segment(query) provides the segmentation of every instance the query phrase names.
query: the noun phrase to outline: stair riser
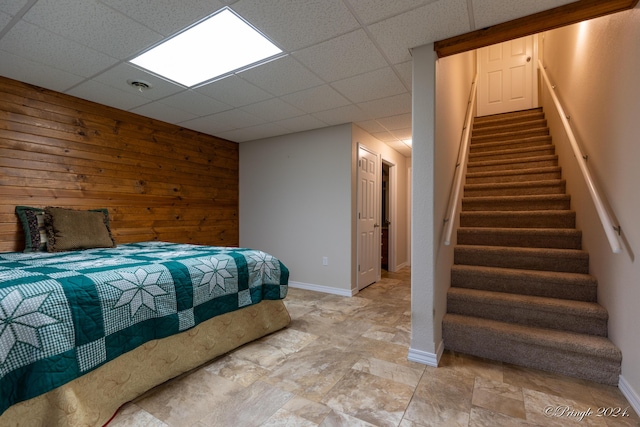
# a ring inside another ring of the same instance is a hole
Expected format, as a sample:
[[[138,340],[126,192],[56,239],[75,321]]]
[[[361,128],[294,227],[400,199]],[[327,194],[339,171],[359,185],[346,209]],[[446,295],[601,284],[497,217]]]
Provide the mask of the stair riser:
[[[529,234],[519,234],[513,233],[505,234],[488,231],[485,233],[466,233],[459,230],[457,236],[457,243],[463,245],[495,246],[516,247],[542,248],[569,249],[581,250],[581,236],[553,235],[548,235],[540,236]]]
[[[538,129],[530,129],[522,131],[507,132],[478,136],[472,136],[470,142],[472,144],[491,142],[496,142],[510,140],[520,138],[525,138],[539,136],[546,136],[550,134],[548,128],[540,128]]]
[[[570,210],[570,200],[566,199],[554,200],[517,200],[497,201],[492,199],[482,200],[468,200],[462,199],[462,211],[522,211],[545,210]]]
[[[542,215],[525,212],[521,214],[516,214],[512,212],[497,212],[491,213],[461,212],[460,217],[460,226],[462,227],[525,228],[575,228],[575,212],[560,212],[556,214],[550,212]]]
[[[546,172],[523,174],[507,175],[479,176],[467,175],[465,183],[469,184],[483,184],[496,183],[519,182],[554,180],[561,179],[561,170],[556,172]]]
[[[524,307],[520,305],[513,305],[502,302],[498,304],[485,301],[481,299],[461,299],[454,295],[448,295],[447,302],[447,312],[450,313],[518,324],[526,326],[562,330],[572,332],[607,337],[607,319],[572,313],[552,312],[544,311],[544,308],[531,305]]]
[[[530,277],[497,271],[493,272],[483,272],[479,274],[471,269],[458,269],[454,267],[451,273],[451,286],[463,288],[545,297],[590,302],[597,302],[597,282],[587,275],[583,280],[574,282],[563,281],[555,278]]]
[[[554,145],[549,147],[533,147],[518,151],[501,151],[501,150],[469,154],[469,162],[501,160],[522,159],[533,157],[551,155],[555,155],[555,149]]]
[[[486,251],[479,250],[473,251],[469,251],[456,248],[454,251],[454,264],[463,265],[470,265],[530,270],[563,272],[589,274],[589,264],[588,255],[556,256],[551,255],[543,256],[534,254],[514,252],[506,254],[502,252]]]
[[[562,183],[563,184],[532,186],[517,186],[510,188],[499,188],[501,187],[494,188],[490,187],[486,188],[474,188],[469,186],[465,186],[464,191],[464,197],[478,197],[501,196],[514,196],[537,195],[557,195],[566,194],[566,184]]]
[[[495,123],[490,126],[474,126],[472,132],[474,136],[481,136],[493,134],[498,134],[508,132],[512,132],[525,131],[534,129],[536,130],[547,127],[547,122],[543,119],[539,120],[533,120],[521,121],[513,123]]]
[[[477,117],[474,119],[473,126],[493,126],[497,124],[504,124],[516,122],[533,120],[544,119],[544,112],[540,109],[507,113],[496,116],[487,116]]]
[[[503,337],[491,330],[487,331],[480,328],[452,328],[446,321],[443,325],[443,340],[446,349],[512,364],[580,378],[614,386],[618,385],[619,377],[621,371],[619,362],[559,349],[538,346],[533,344]]]
[[[470,163],[467,166],[467,173],[483,172],[504,171],[524,169],[548,167],[553,167],[558,166],[557,156],[553,156],[553,158],[545,158],[536,160],[517,162],[509,162],[493,164],[491,163],[487,164],[481,163],[476,164]]]
[[[490,143],[480,143],[469,146],[469,153],[474,154],[509,149],[519,149],[544,146],[553,146],[551,136],[540,136],[542,137],[537,137],[521,139]]]

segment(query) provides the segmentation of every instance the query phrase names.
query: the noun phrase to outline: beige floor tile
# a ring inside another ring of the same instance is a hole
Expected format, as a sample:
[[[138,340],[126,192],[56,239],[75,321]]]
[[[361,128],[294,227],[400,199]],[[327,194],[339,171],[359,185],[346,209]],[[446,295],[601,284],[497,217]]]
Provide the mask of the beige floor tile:
[[[154,417],[146,411],[133,403],[129,403],[121,408],[117,416],[109,423],[109,427],[167,427],[167,424]]]
[[[293,395],[278,388],[265,383],[261,381],[257,382],[239,392],[217,405],[209,407],[209,413],[200,419],[196,426],[207,427],[219,427],[240,426],[247,427],[256,426],[261,426],[283,406],[288,401],[293,397]],[[185,426],[190,424],[183,423],[178,425]]]
[[[317,424],[321,423],[331,411],[331,409],[325,405],[307,399],[299,396],[295,396],[284,405],[283,408],[292,413],[296,414],[305,419]]]
[[[209,413],[211,409],[223,404],[228,400],[233,400],[236,395],[242,391],[243,387],[229,380],[202,370],[198,370],[188,375],[164,384],[154,389],[136,402],[137,405],[158,419],[171,426],[179,426],[192,425]]]
[[[473,405],[515,418],[526,419],[525,413],[523,393],[521,388],[502,383],[484,379],[476,376],[472,400]]]
[[[347,414],[332,411],[323,421],[320,425],[320,427],[379,427],[375,425]]]
[[[408,385],[415,389],[424,371],[425,367],[415,367],[413,368],[373,358],[361,358],[352,368],[352,369],[364,372],[383,378]]]
[[[283,408],[281,408],[273,415],[260,426],[264,427],[316,427],[318,424],[308,420],[302,417]]]
[[[469,423],[469,410],[460,410],[443,404],[425,401],[414,397],[411,401],[405,413],[404,420],[411,422],[415,425],[422,426],[436,426],[459,427],[467,427]]]
[[[511,417],[501,413],[497,413],[487,409],[478,407],[473,407],[470,413],[469,420],[469,427],[540,427],[540,424],[534,424],[523,419]]]
[[[351,370],[323,397],[322,402],[337,412],[344,413],[378,426],[398,426],[413,394],[413,387],[360,371]]]
[[[231,355],[227,355],[220,358],[203,368],[207,372],[211,373],[230,380],[244,387],[248,387],[256,381],[269,374],[269,370],[247,360],[241,359]]]
[[[603,418],[596,416],[593,406],[587,403],[566,398],[533,390],[523,389],[526,417],[527,421],[547,426],[580,426],[606,427],[606,423]]]

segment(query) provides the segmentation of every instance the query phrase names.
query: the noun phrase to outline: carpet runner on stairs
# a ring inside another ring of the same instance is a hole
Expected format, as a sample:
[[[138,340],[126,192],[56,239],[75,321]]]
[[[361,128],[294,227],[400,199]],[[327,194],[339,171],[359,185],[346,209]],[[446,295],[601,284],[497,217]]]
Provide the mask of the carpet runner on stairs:
[[[476,118],[473,127],[461,213],[447,302],[447,312],[443,320],[443,337],[445,348],[495,360],[614,385],[618,384],[622,353],[607,337],[607,312],[597,301],[597,281],[589,272],[589,254],[581,249],[581,232],[576,229],[575,214],[570,208],[570,200],[543,112],[539,109]]]

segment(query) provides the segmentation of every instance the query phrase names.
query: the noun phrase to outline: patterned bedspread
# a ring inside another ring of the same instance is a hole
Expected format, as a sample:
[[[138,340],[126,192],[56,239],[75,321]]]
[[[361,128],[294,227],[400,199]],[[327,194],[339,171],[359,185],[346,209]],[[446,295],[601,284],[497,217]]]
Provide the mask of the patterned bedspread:
[[[269,299],[282,299],[287,295],[288,270],[280,261],[268,254],[256,250],[188,245],[159,242],[143,242],[111,248],[58,253],[0,253],[0,414],[13,404],[31,398],[60,386],[150,340],[166,337],[188,329],[214,316]]]

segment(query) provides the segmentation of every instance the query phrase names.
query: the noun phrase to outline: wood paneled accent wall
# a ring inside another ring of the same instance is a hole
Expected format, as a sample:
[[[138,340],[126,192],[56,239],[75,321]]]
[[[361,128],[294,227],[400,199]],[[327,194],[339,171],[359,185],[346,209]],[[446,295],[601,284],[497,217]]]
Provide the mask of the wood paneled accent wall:
[[[239,243],[238,195],[239,187],[239,153],[237,144],[183,128],[12,80],[0,77],[0,251],[21,251],[24,247],[24,235],[14,210],[16,205],[40,207],[55,206],[83,209],[107,207],[110,213],[112,231],[118,243],[154,240],[236,247]]]

